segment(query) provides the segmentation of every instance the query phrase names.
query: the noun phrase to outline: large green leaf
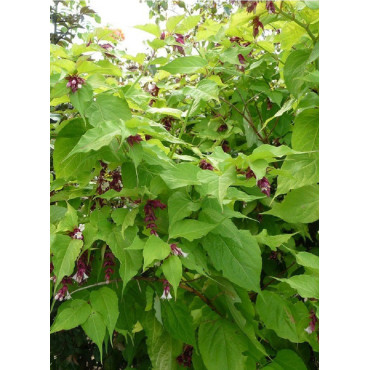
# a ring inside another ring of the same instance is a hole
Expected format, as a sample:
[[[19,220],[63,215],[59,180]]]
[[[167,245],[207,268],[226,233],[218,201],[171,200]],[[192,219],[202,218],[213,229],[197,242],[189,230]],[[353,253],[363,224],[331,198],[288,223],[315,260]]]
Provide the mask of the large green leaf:
[[[183,89],[184,94],[192,96],[194,99],[207,101],[207,102],[213,99],[217,101],[219,101],[218,94],[219,94],[219,90],[217,84],[213,81],[208,79],[204,79],[200,81],[196,87],[192,87],[188,86]]]
[[[205,67],[207,64],[206,60],[198,56],[187,56],[181,57],[175,59],[169,63],[162,67],[158,68],[159,70],[163,70],[168,72],[172,74],[178,74],[176,73],[184,74],[188,74],[197,72],[201,68]]]
[[[198,174],[202,171],[199,167],[189,163],[181,163],[176,166],[164,172],[160,173],[160,175],[170,189],[174,189],[182,187],[189,185],[194,185],[201,184],[198,178]]]
[[[108,121],[116,121],[118,122],[122,120],[124,121],[128,120],[132,118],[131,112],[126,101],[123,99],[112,95],[106,94],[102,94],[97,96],[96,96],[95,100],[89,107],[86,111],[86,115],[89,119],[89,123],[93,126],[97,126],[103,122]]]
[[[242,353],[247,350],[247,345],[245,339],[236,326],[227,320],[222,319],[215,321],[205,322],[200,325],[198,341],[200,352],[203,360],[208,370],[242,369],[246,369],[246,358]]]
[[[130,247],[123,249],[123,259],[121,263],[119,272],[123,282],[123,286],[126,287],[127,283],[137,274],[142,266],[143,262],[143,254],[142,250],[138,249],[134,249],[134,244],[140,244],[141,248],[145,245],[139,238],[137,238],[138,243],[133,242],[133,243]]]
[[[299,295],[304,298],[314,298],[319,299],[319,278],[315,276],[303,274],[304,275],[296,275],[289,278],[288,279],[284,278],[276,279],[280,281],[288,284],[294,289],[296,289]]]
[[[296,255],[296,260],[298,264],[311,269],[318,270],[319,270],[319,257],[311,253],[305,252],[298,252]]]
[[[51,333],[57,332],[61,330],[69,330],[74,328],[84,323],[88,318],[91,312],[91,307],[84,300],[78,299],[73,299],[73,300],[65,302],[59,307],[58,313],[53,324],[51,328]]]
[[[87,320],[81,325],[87,336],[98,346],[100,354],[100,360],[102,363],[102,354],[103,356],[102,346],[106,332],[106,327],[103,316],[98,312],[92,310]]]
[[[309,314],[307,309],[303,302],[298,302],[295,304],[290,303],[288,300],[283,298],[279,294],[268,291],[264,291],[258,294],[256,305],[256,309],[259,316],[266,327],[273,330],[282,338],[287,339],[294,343],[300,343],[304,341],[305,332],[304,329],[308,326],[309,320]]]
[[[288,156],[285,160],[281,169],[284,174],[280,174],[278,177],[278,187],[275,196],[286,193],[290,190],[296,189],[304,186],[318,183],[319,179],[319,163],[318,156],[313,156],[310,154],[303,154],[299,155],[294,155]]]
[[[65,238],[61,239],[59,238],[55,240],[57,244],[52,247],[53,253],[54,255],[52,259],[54,266],[54,273],[57,278],[55,285],[55,289],[63,278],[65,276],[70,276],[74,269],[76,260],[79,255],[81,249],[83,244],[82,240],[72,239],[68,237],[70,241],[67,244]]]
[[[144,260],[144,264],[143,269],[145,270],[151,263],[155,261],[159,261],[165,259],[169,255],[171,250],[170,246],[157,236],[151,235],[146,242],[144,246],[143,254]]]
[[[194,328],[192,324],[193,320],[190,313],[187,308],[187,306],[179,302],[171,300],[162,300],[161,306],[163,315],[162,315],[164,326],[171,336],[187,344],[194,346],[196,346],[195,339],[195,332]]]
[[[292,145],[293,149],[300,151],[317,151],[319,148],[319,109],[306,109],[298,115],[295,119],[293,132],[292,137]]]
[[[181,221],[175,222],[171,227],[169,231],[169,238],[174,239],[181,237],[191,241],[195,240],[193,239],[198,239],[206,235],[218,225],[214,224],[210,224],[203,222],[191,219],[186,219]]]
[[[92,88],[89,84],[85,84],[79,89],[74,93],[70,93],[70,98],[71,102],[76,109],[84,116],[85,114],[86,109],[90,104],[92,102],[93,92]]]
[[[305,370],[307,369],[302,359],[298,356],[296,352],[286,349],[278,351],[277,355],[268,366],[264,367],[264,369],[269,370]]]
[[[172,255],[163,261],[162,268],[163,272],[166,278],[173,288],[175,294],[175,298],[176,300],[177,293],[177,289],[181,280],[182,276],[182,265],[179,257],[175,255]]]
[[[174,370],[178,369],[176,358],[182,351],[182,342],[170,336],[164,329],[155,317],[153,311],[145,313],[144,318],[141,323],[144,328],[147,339],[146,342],[153,370]]]
[[[319,189],[318,185],[311,185],[293,190],[287,194],[283,201],[280,203],[274,203],[272,209],[263,213],[275,216],[280,218],[287,222],[294,223],[310,223],[319,219]]]
[[[270,249],[274,251],[283,244],[287,243],[288,241],[294,234],[286,234],[272,235],[268,235],[267,231],[268,230],[264,229],[260,232],[261,233],[255,236],[255,237],[258,243],[263,244],[269,246]]]
[[[178,191],[172,194],[168,200],[169,227],[171,228],[172,225],[178,221],[183,219],[191,215],[191,213],[197,211],[200,207],[200,203],[196,203],[192,201],[190,197],[186,193]]]
[[[107,287],[103,287],[90,293],[90,299],[91,305],[93,309],[101,314],[103,318],[104,322],[108,329],[111,339],[119,315],[118,304],[118,299],[116,293],[111,289]]]
[[[142,30],[151,34],[159,38],[161,33],[159,26],[156,24],[148,24],[144,25],[140,25],[133,27],[141,30]]]
[[[296,50],[291,52],[288,57],[285,63],[284,68],[284,77],[286,85],[289,91],[296,97],[298,97],[302,91],[302,87],[305,81],[300,80],[299,77],[302,77],[305,71],[306,65],[312,51],[308,49],[303,50]]]
[[[78,220],[77,211],[69,204],[67,204],[67,212],[65,212],[64,216],[59,223],[57,228],[57,232],[62,232],[71,231],[77,226]]]
[[[232,282],[248,290],[260,291],[259,287],[261,268],[261,261],[260,248],[255,240],[248,231],[239,231],[234,236],[218,235],[212,233],[208,235],[203,239],[202,243],[216,269],[223,271],[223,275]]]
[[[66,159],[77,153],[85,153],[93,150],[96,151],[105,146],[109,145],[115,136],[121,136],[121,140],[123,140],[130,136],[131,132],[130,130],[126,128],[123,121],[114,122],[112,121],[103,121],[100,125],[89,130],[84,134],[73,149],[68,155]]]

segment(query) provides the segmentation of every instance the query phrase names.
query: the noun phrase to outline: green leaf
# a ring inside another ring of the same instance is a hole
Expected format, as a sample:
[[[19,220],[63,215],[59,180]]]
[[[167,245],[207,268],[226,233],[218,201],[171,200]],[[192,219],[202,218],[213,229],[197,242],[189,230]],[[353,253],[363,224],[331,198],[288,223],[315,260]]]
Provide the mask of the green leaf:
[[[299,155],[295,155],[287,156],[281,168],[282,171],[286,172],[286,175],[280,174],[278,177],[278,185],[275,197],[278,195],[287,193],[290,190],[296,189],[304,186],[318,183],[319,179],[319,160],[317,155],[303,154]]]
[[[108,329],[108,331],[112,342],[112,337],[115,326],[119,315],[118,304],[118,299],[116,293],[111,289],[107,287],[104,287],[97,290],[91,292],[90,299],[91,305],[93,309],[101,314],[103,318],[104,322]]]
[[[283,244],[287,243],[288,241],[294,234],[269,235],[268,234],[266,229],[263,229],[260,234],[256,235],[255,238],[256,239],[258,243],[263,244],[269,246],[270,249],[274,251]]]
[[[83,117],[85,114],[86,108],[91,104],[93,96],[93,90],[92,88],[89,84],[85,84],[79,89],[74,93],[71,92],[69,96],[70,96],[70,100],[72,104],[81,114]]]
[[[182,20],[180,24],[177,25],[175,29],[177,33],[185,34],[186,33],[190,30],[194,29],[200,21],[201,20],[201,16],[199,15],[191,15],[193,16],[188,16],[184,19]]]
[[[95,99],[86,111],[86,115],[89,119],[89,123],[93,126],[97,126],[103,122],[108,121],[113,121],[120,122],[121,120],[126,121],[132,118],[132,115],[127,103],[124,99],[112,95],[106,94],[99,94]]]
[[[60,306],[59,310],[54,322],[51,328],[51,333],[57,332],[61,330],[69,330],[74,328],[84,323],[88,318],[91,312],[91,308],[89,304],[82,300],[78,299],[73,299],[73,300],[65,302]]]
[[[163,272],[166,278],[174,289],[175,297],[176,300],[177,293],[177,289],[181,280],[182,276],[182,265],[179,257],[172,254],[169,258],[165,259],[162,265]]]
[[[170,246],[157,236],[151,235],[146,242],[144,248],[143,252],[144,262],[143,270],[145,270],[149,265],[155,261],[160,261],[166,258],[170,254],[171,250]]]
[[[124,232],[129,226],[133,226],[135,222],[136,217],[139,211],[139,208],[133,208],[135,209],[127,208],[118,208],[112,211],[111,217],[117,225],[122,225],[122,232]]]
[[[269,370],[307,370],[307,369],[302,359],[298,356],[296,352],[286,349],[278,351],[277,355],[268,366],[264,367],[264,369]]]
[[[307,326],[309,322],[309,313],[303,302],[298,302],[294,305],[277,294],[266,290],[258,294],[256,304],[256,309],[259,316],[267,328],[274,330],[279,337],[289,340],[294,343],[303,343],[305,334],[304,330]]]
[[[189,74],[197,72],[201,68],[205,67],[207,64],[206,60],[198,56],[188,56],[184,57],[180,57],[175,59],[169,63],[162,67],[158,68],[159,70],[163,70],[168,72],[172,74],[178,74],[176,73],[185,74]]]
[[[319,1],[317,0],[313,0],[307,1],[307,0],[303,2],[305,3],[308,8],[309,6],[309,8],[314,10],[319,9]]]
[[[304,298],[314,298],[319,299],[319,278],[315,276],[303,274],[304,275],[296,275],[289,278],[288,279],[284,278],[275,278],[275,279],[288,284],[294,289],[296,289],[299,295]]]
[[[305,82],[296,78],[304,75],[305,70],[308,59],[312,51],[307,49],[304,50],[296,50],[290,53],[285,63],[284,68],[284,76],[286,85],[289,91],[296,97],[298,97],[302,91],[302,87]]]
[[[294,123],[294,127],[292,135],[292,145],[293,149],[300,151],[317,151],[319,148],[319,109],[306,109],[297,116]]]
[[[51,206],[50,207],[50,223],[53,224],[57,222],[62,219],[65,215],[67,211],[67,208],[59,206],[53,205]]]
[[[166,23],[166,28],[169,33],[172,33],[175,29],[176,27],[181,21],[185,16],[185,14],[182,15],[177,16],[169,17]]]
[[[164,172],[160,173],[160,175],[170,189],[174,189],[182,187],[189,185],[194,185],[201,184],[198,178],[198,174],[202,171],[199,167],[189,163],[180,163],[174,167]]]
[[[148,109],[147,108],[146,112],[152,114],[159,114],[172,116],[178,118],[180,118],[182,114],[182,112],[181,110],[167,107],[159,108],[152,107]]]
[[[319,270],[319,257],[311,253],[305,252],[298,252],[296,255],[296,260],[298,264],[315,270]]]
[[[196,212],[200,207],[200,203],[196,203],[192,201],[190,197],[186,194],[180,191],[177,191],[170,196],[167,203],[168,205],[169,225],[170,229],[176,222],[181,220],[191,215],[192,212]]]
[[[155,36],[159,38],[161,34],[161,32],[159,26],[156,24],[147,24],[145,25],[141,25],[133,27],[136,28],[140,30],[142,30],[149,33],[154,35]]]
[[[57,239],[57,244],[52,247],[54,255],[52,259],[54,266],[54,273],[57,278],[55,285],[55,290],[59,284],[64,276],[70,276],[74,270],[76,260],[79,255],[81,249],[83,244],[82,240],[72,239],[68,237],[70,241],[67,245],[66,240]]]
[[[239,231],[234,235],[216,235],[212,233],[208,235],[203,239],[202,243],[216,269],[223,271],[223,275],[232,282],[248,290],[253,290],[257,292],[260,290],[259,285],[262,265],[260,248],[255,240],[248,231]]]
[[[139,271],[142,266],[143,258],[143,251],[138,248],[143,248],[144,244],[141,240],[137,237],[131,246],[123,250],[123,255],[124,257],[121,263],[119,272],[123,282],[123,288],[125,288],[127,284]],[[139,249],[132,249],[137,248]]]
[[[280,218],[287,222],[294,223],[310,223],[319,219],[319,209],[318,205],[319,201],[319,189],[318,185],[311,185],[309,186],[305,186],[301,188],[293,190],[285,196],[284,200],[280,203],[274,203],[272,209],[263,213],[275,216]]]
[[[71,231],[76,227],[78,223],[78,219],[77,212],[70,204],[67,204],[67,211],[64,216],[62,220],[59,223],[57,228],[57,232],[60,232]]]
[[[147,339],[146,342],[153,370],[174,370],[179,369],[175,358],[180,355],[182,351],[182,342],[171,337],[164,329],[154,316],[153,311],[145,313],[144,318],[141,323],[144,328]]]
[[[242,353],[247,350],[247,347],[245,339],[236,326],[227,320],[221,319],[221,320],[206,322],[202,323],[199,328],[199,335],[198,340],[200,352],[205,365],[208,370],[235,369],[246,369],[246,358]]]
[[[78,73],[101,74],[111,75],[119,77],[122,77],[122,69],[119,67],[113,64],[107,60],[101,60],[97,62],[84,61],[80,64],[78,65],[77,69]]]
[[[193,239],[198,239],[206,235],[218,225],[216,224],[210,224],[203,222],[191,219],[186,219],[181,221],[175,222],[171,227],[169,231],[169,239],[175,239],[181,237],[191,241],[195,240]]]
[[[98,346],[100,354],[100,360],[102,363],[102,354],[103,356],[102,346],[104,339],[106,331],[106,326],[104,322],[103,316],[98,312],[92,310],[87,320],[81,325],[87,336]]]
[[[116,136],[120,135],[122,140],[126,139],[131,133],[129,129],[127,129],[123,122],[124,121],[116,122],[107,121],[102,123],[97,127],[93,128],[87,131],[81,138],[77,144],[73,149],[68,155],[66,159],[77,153],[81,153],[88,152],[92,150],[96,151],[103,147],[109,145],[112,140]]]
[[[193,320],[191,315],[187,308],[187,306],[179,302],[176,302],[172,300],[163,300],[161,305],[163,316],[162,314],[164,326],[171,336],[187,344],[194,346],[196,346],[195,337],[195,332],[194,328],[192,324]]]
[[[184,94],[192,96],[195,99],[199,100],[203,100],[207,102],[213,99],[217,101],[219,101],[219,90],[216,82],[213,81],[208,79],[204,79],[199,82],[197,86],[195,87],[186,86],[183,90]]]

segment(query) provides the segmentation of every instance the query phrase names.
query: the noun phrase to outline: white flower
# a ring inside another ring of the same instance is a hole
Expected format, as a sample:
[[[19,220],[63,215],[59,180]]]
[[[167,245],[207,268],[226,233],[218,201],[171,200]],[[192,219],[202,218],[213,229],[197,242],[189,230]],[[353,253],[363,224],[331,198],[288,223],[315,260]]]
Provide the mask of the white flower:
[[[182,255],[185,259],[188,255],[188,253],[184,252],[182,252]]]
[[[79,227],[78,227],[81,232],[85,229],[85,225],[83,224],[79,224]]]
[[[81,240],[82,238],[82,233],[81,232],[77,232],[74,234],[74,238],[77,239]]]
[[[83,87],[82,86],[81,84],[78,84],[78,87],[79,89]]]
[[[172,299],[172,297],[169,291],[167,294],[167,296],[165,292],[164,291],[161,297],[161,299],[169,299],[167,300]]]
[[[303,330],[305,331],[309,334],[312,334],[313,332],[312,328],[310,327],[312,326],[309,326]]]

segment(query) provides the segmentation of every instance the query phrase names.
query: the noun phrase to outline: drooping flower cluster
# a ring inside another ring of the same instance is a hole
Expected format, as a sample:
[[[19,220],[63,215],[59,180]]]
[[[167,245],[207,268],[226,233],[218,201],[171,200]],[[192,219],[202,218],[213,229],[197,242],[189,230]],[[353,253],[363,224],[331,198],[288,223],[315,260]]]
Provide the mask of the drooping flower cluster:
[[[56,300],[62,301],[65,299],[67,300],[71,298],[71,296],[69,292],[68,291],[68,285],[71,285],[72,283],[72,279],[69,277],[64,277],[61,282],[62,283],[62,287],[57,293],[54,298]]]
[[[257,36],[259,32],[259,28],[264,29],[264,27],[258,16],[254,18],[252,22],[253,30],[253,36],[255,37]]]
[[[275,6],[274,5],[274,1],[266,1],[266,8],[270,14],[272,14],[276,12]]]
[[[73,75],[65,77],[66,80],[68,80],[66,86],[71,89],[72,93],[74,93],[79,89],[83,87],[81,86],[87,82],[82,78],[76,75]]]
[[[111,276],[114,273],[113,266],[115,266],[115,258],[113,254],[110,250],[108,246],[107,248],[104,255],[104,261],[103,266],[105,269],[105,279],[107,284],[110,282]]]
[[[263,178],[257,181],[257,185],[261,190],[261,192],[265,194],[269,197],[270,197],[270,191],[271,189],[270,184],[267,178],[265,177],[263,177]]]
[[[312,309],[310,313],[310,318],[311,320],[308,327],[304,329],[308,334],[312,334],[315,330],[317,319],[317,318],[314,311]]]
[[[248,13],[254,12],[254,15],[256,12],[256,8],[258,4],[259,1],[255,1],[243,0],[241,2],[242,6],[245,6]],[[270,14],[275,13],[276,10],[274,5],[274,1],[266,1],[265,4],[266,4],[266,8]]]
[[[175,36],[175,41],[183,45],[185,44],[185,39],[184,35],[176,33]],[[178,51],[180,54],[185,55],[185,52],[183,47],[179,45],[174,45],[173,47],[174,51]]]
[[[106,50],[113,49],[113,45],[112,45],[108,43],[104,44],[100,44],[98,45]]]
[[[214,167],[204,159],[199,162],[199,167],[204,170],[212,170],[210,171],[214,170]]]
[[[87,274],[88,270],[87,257],[87,252],[85,252],[78,260],[76,264],[77,266],[77,271],[72,277],[73,280],[80,284],[81,283],[86,280],[87,280],[88,276]]]
[[[223,141],[222,146],[222,148],[225,153],[229,153],[231,150],[230,146],[227,144],[229,144],[228,141],[224,140],[226,141]]]
[[[82,233],[85,228],[85,225],[83,224],[79,224],[79,226],[74,228],[74,230],[73,231],[69,233],[69,236],[74,239],[83,240],[84,238],[83,234]]]
[[[116,170],[111,171],[107,171],[108,166],[105,162],[100,161],[102,168],[100,172],[99,176],[97,180],[97,193],[100,195],[106,192],[111,189],[113,189],[118,192],[122,190],[123,186],[122,181],[121,170],[119,166]]]
[[[223,132],[227,130],[227,126],[228,125],[224,124],[220,126],[219,127],[217,130],[217,132]]]
[[[172,298],[171,294],[170,293],[170,283],[166,280],[164,280],[163,283],[163,293],[161,297],[161,299],[168,299],[168,300]]]
[[[171,251],[174,255],[179,256],[186,258],[188,255],[188,253],[184,252],[183,252],[181,248],[177,246],[178,245],[174,243],[170,245]]]
[[[192,363],[193,346],[189,345],[185,345],[183,351],[183,353],[176,358],[177,361],[179,365],[181,365],[184,367],[191,367]]]
[[[131,147],[136,143],[140,143],[138,142],[143,141],[142,137],[138,134],[133,136],[133,135],[130,136],[126,139],[128,143]]]
[[[162,117],[161,122],[166,130],[169,131],[171,130],[172,126],[172,124],[175,120],[175,118],[170,116],[167,116],[163,118]]]
[[[254,175],[253,169],[252,171],[249,167],[245,173],[245,174],[246,179],[249,179],[253,177],[256,178],[255,173]]]
[[[158,236],[156,229],[157,229],[157,226],[155,222],[157,218],[154,211],[156,208],[165,209],[167,206],[159,201],[160,200],[148,200],[145,205],[144,208],[145,217],[144,221],[147,223],[146,228],[150,230],[150,234],[157,236]]]

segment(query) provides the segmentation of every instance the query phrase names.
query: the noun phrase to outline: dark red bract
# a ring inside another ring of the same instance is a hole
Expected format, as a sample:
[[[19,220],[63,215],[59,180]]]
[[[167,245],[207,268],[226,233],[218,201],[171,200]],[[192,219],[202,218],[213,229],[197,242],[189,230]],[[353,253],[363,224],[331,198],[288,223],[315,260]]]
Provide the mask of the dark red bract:
[[[252,22],[253,28],[253,36],[255,37],[257,36],[259,32],[259,28],[265,29],[264,28],[264,27],[258,16],[254,18]]]
[[[127,138],[127,140],[128,144],[132,147],[135,143],[138,143],[143,140],[141,136],[137,134],[138,135],[132,136],[132,135]]]
[[[179,365],[181,365],[185,367],[191,367],[192,363],[193,346],[189,345],[185,345],[183,351],[183,353],[176,358],[177,361]]]
[[[212,170],[210,171],[214,170],[213,166],[205,160],[204,159],[200,161],[199,165],[201,169],[206,170]]]
[[[86,82],[84,79],[76,75],[71,75],[64,78],[69,82],[65,85],[71,89],[72,93],[75,93],[78,89],[82,88],[82,84],[83,86]]]
[[[158,236],[156,229],[157,229],[157,226],[155,222],[157,218],[154,211],[157,208],[164,209],[168,207],[159,200],[148,200],[145,205],[144,208],[145,217],[144,220],[147,225],[146,226],[147,229],[150,229],[150,233],[153,235]]]
[[[267,178],[265,177],[263,177],[263,178],[257,181],[257,185],[261,190],[261,192],[265,194],[269,197],[270,197],[270,184]]]
[[[266,8],[270,14],[275,13],[276,11],[274,4],[274,1],[266,1]]]

